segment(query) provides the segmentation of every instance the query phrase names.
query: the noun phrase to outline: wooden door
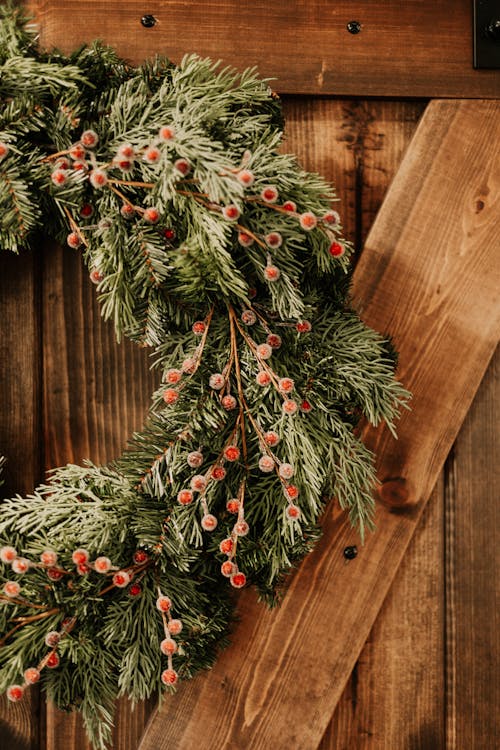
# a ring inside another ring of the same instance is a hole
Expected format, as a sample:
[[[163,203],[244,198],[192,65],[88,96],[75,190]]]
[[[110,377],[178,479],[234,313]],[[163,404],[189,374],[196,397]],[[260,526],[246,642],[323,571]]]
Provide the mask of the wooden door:
[[[242,67],[257,62],[262,76],[276,76],[286,115],[287,149],[297,153],[306,168],[322,173],[336,185],[346,233],[359,251],[354,292],[374,321],[397,333],[405,357],[402,374],[414,392],[430,370],[441,377],[438,404],[454,403],[432,425],[431,404],[416,405],[403,432],[403,446],[421,461],[413,470],[419,485],[402,486],[399,473],[391,472],[381,433],[367,435],[385,457],[381,468],[382,494],[377,531],[353,562],[345,561],[343,549],[359,542],[335,510],[325,519],[325,542],[294,579],[286,607],[293,618],[298,604],[322,611],[323,627],[303,634],[309,658],[301,686],[286,656],[257,673],[265,681],[256,685],[246,663],[256,617],[280,635],[279,616],[265,614],[249,591],[241,599],[242,622],[231,648],[213,671],[182,687],[142,736],[153,705],[119,705],[114,750],[165,748],[261,748],[273,738],[273,747],[309,750],[494,748],[497,725],[498,686],[494,666],[495,643],[495,492],[498,487],[498,356],[493,358],[460,432],[454,439],[498,339],[498,273],[500,184],[498,164],[500,73],[471,70],[469,2],[354,2],[151,2],[146,9],[133,0],[117,3],[40,0],[31,4],[39,19],[42,43],[71,46],[101,36],[136,61],[159,49],[176,60],[185,51],[197,51]],[[29,257],[0,257],[1,384],[4,398],[0,411],[0,448],[9,458],[6,493],[29,492],[50,467],[86,458],[103,463],[119,453],[127,436],[141,425],[154,383],[145,352],[126,342],[116,346],[111,328],[101,322],[92,287],[77,256],[47,242]],[[78,717],[47,708],[34,692],[30,704],[1,709],[0,744],[8,750],[82,750],[88,747]],[[455,353],[462,385],[446,387],[452,356],[430,346],[439,338],[444,319],[461,330],[469,350]],[[414,304],[416,326],[407,324],[398,295],[407,282],[396,268],[403,254],[416,275],[411,294],[426,301]],[[456,290],[456,296],[436,297],[436,273]],[[327,560],[333,563],[325,584],[308,582]],[[377,294],[394,288],[387,322]],[[319,637],[328,638],[334,623],[337,635],[326,659]],[[457,272],[452,248],[463,241],[463,270]],[[140,25],[145,11],[158,20],[151,29]],[[357,35],[346,30],[352,20],[361,24]],[[424,315],[430,324],[418,329]]]

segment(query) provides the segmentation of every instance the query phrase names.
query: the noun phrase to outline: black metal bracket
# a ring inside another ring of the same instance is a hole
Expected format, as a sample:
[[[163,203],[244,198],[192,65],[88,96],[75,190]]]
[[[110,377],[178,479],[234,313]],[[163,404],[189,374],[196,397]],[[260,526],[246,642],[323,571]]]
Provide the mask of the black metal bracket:
[[[473,60],[473,65],[475,69],[493,68],[500,69],[500,0],[473,0],[474,41]]]

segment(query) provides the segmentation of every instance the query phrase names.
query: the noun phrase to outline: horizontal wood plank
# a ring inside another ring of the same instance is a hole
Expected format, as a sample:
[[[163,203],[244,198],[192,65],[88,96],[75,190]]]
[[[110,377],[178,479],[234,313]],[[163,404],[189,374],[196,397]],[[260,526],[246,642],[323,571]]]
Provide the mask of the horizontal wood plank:
[[[177,62],[189,51],[242,68],[256,65],[263,76],[276,79],[274,86],[281,93],[329,94],[363,96],[461,97],[500,98],[500,71],[474,70],[472,66],[472,16],[470,0],[379,0],[339,0],[333,3],[328,0],[269,2],[265,0],[210,0],[186,3],[182,0],[150,0],[146,3],[130,0],[124,2],[96,0],[31,0],[28,4],[39,23],[42,45],[55,45],[68,52],[81,43],[100,38],[115,47],[121,55],[136,63],[156,53],[165,55]],[[152,15],[158,23],[146,29],[140,22],[145,13]],[[361,32],[350,34],[346,25],[353,20],[360,22]]]
[[[441,468],[478,387],[498,340],[500,321],[498,262],[500,227],[500,173],[490,157],[492,143],[500,144],[500,105],[491,102],[434,102],[430,103],[370,234],[355,276],[355,296],[366,320],[377,329],[390,331],[400,352],[400,376],[413,393],[412,412],[404,415],[399,426],[399,440],[395,443],[387,429],[366,431],[366,442],[376,450],[384,500],[377,512],[378,527],[355,560],[347,564],[341,550],[357,540],[343,516],[333,510],[325,516],[323,540],[301,566],[279,611],[265,612],[250,590],[241,599],[241,620],[233,639],[233,646],[222,655],[212,672],[181,687],[176,695],[167,699],[142,740],[140,750],[232,748],[315,750],[378,613]]]

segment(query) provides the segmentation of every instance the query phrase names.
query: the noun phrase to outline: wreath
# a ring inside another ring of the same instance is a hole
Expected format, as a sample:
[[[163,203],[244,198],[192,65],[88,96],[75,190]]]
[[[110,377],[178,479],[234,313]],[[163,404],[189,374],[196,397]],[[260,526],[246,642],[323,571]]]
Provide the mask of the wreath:
[[[39,681],[57,706],[81,710],[90,740],[101,750],[109,743],[114,698],[123,694],[140,701],[209,666],[226,639],[233,612],[233,592],[251,581],[268,604],[277,602],[285,574],[311,549],[319,535],[318,519],[333,494],[362,534],[373,525],[373,459],[355,431],[360,418],[392,424],[408,395],[394,378],[395,354],[389,341],[365,326],[349,303],[351,244],[344,239],[339,215],[332,207],[335,192],[320,176],[302,170],[293,156],[283,153],[280,102],[254,69],[240,73],[188,54],[177,67],[161,57],[134,68],[98,42],[67,56],[40,50],[20,10],[10,3],[0,10],[0,246],[20,254],[44,232],[82,254],[98,293],[103,316],[113,322],[116,332],[150,348],[161,377],[144,430],[132,437],[122,457],[110,464],[59,467],[30,497],[6,499],[1,506],[0,685],[11,701],[20,701],[28,686]]]

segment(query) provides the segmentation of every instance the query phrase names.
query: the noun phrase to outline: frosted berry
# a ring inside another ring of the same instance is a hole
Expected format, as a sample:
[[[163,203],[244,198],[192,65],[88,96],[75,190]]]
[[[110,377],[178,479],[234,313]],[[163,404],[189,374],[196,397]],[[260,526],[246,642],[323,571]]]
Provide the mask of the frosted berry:
[[[273,471],[275,467],[274,459],[270,455],[265,454],[260,457],[259,462],[259,469],[265,473],[269,473]]]
[[[228,205],[223,207],[222,210],[223,217],[229,220],[234,221],[238,219],[241,213],[237,206],[233,204]]]
[[[323,216],[323,221],[330,225],[336,225],[340,223],[340,216],[337,211],[332,210],[328,210]]]
[[[262,370],[257,373],[256,378],[256,382],[261,386],[267,386],[271,381],[271,377],[269,373],[266,371]]]
[[[312,410],[312,406],[310,402],[306,400],[303,400],[300,405],[300,408],[299,406],[301,412],[306,413],[310,412]]]
[[[69,159],[65,157],[61,157],[56,160],[54,164],[54,169],[68,170],[71,166],[71,163]]]
[[[187,374],[191,374],[195,371],[197,363],[195,359],[193,358],[186,358],[182,363],[181,367],[182,371],[183,372]]]
[[[285,487],[285,492],[289,499],[296,499],[299,495],[299,489],[294,485],[287,485],[289,486]]]
[[[191,480],[190,485],[193,491],[199,492],[203,492],[206,488],[207,482],[206,478],[202,475],[194,475]]]
[[[245,232],[239,232],[238,235],[238,242],[241,246],[245,247],[249,247],[254,243],[254,239],[252,236]]]
[[[272,333],[267,336],[266,340],[267,344],[273,348],[273,349],[277,349],[281,347],[282,343],[282,340],[280,336],[276,334]]]
[[[284,393],[290,393],[294,388],[294,380],[288,377],[284,377],[279,379],[278,383],[280,391]]]
[[[167,627],[170,634],[174,636],[179,634],[182,630],[183,626],[182,621],[179,619],[171,619],[168,623]]]
[[[19,574],[23,574],[27,572],[30,566],[30,563],[28,559],[20,557],[13,559],[11,565],[12,569],[15,573]]]
[[[142,588],[139,583],[134,583],[129,587],[128,591],[129,595],[133,597],[139,596],[142,592]]]
[[[53,581],[57,581],[61,579],[64,575],[63,571],[59,570],[56,568],[50,568],[46,571],[49,579]]]
[[[240,456],[240,450],[237,446],[233,445],[228,445],[224,450],[224,457],[227,461],[232,462],[237,461]]]
[[[286,399],[283,404],[283,412],[286,414],[291,415],[295,413],[296,413],[298,406],[296,402],[294,400],[290,399]]]
[[[241,588],[245,586],[246,582],[246,577],[244,573],[240,572],[235,572],[230,578],[230,582],[233,587],[237,588]]]
[[[296,330],[300,333],[307,333],[311,331],[312,330],[312,326],[310,322],[306,320],[301,320],[303,321],[298,321],[296,325]]]
[[[133,562],[136,564],[141,565],[148,561],[149,557],[148,553],[141,549],[139,549],[134,552],[133,557]]]
[[[36,667],[31,667],[26,669],[23,676],[27,684],[33,684],[37,683],[40,679],[41,675],[40,671]]]
[[[294,474],[294,468],[292,464],[288,463],[282,463],[279,467],[278,473],[281,478],[286,479],[290,479]]]
[[[174,389],[166,389],[163,394],[163,399],[167,405],[171,405],[175,403],[178,399],[179,397],[179,393]]]
[[[177,500],[180,504],[185,506],[190,504],[193,500],[194,496],[191,490],[184,489],[179,492],[177,496]]]
[[[237,406],[237,401],[235,397],[229,394],[227,394],[221,399],[221,403],[224,409],[228,411],[235,409]]]
[[[175,169],[177,169],[181,174],[185,176],[186,175],[191,171],[191,166],[187,160],[186,159],[180,158],[175,161],[174,164]]]
[[[278,199],[278,190],[273,186],[268,186],[264,187],[261,191],[260,195],[263,200],[268,203],[275,203]]]
[[[135,155],[135,150],[133,146],[129,143],[125,143],[120,146],[117,150],[117,155],[121,158],[134,159]]]
[[[222,575],[226,577],[230,577],[235,573],[237,572],[236,565],[232,562],[230,560],[224,561],[221,566],[221,571]]]
[[[237,521],[233,529],[234,533],[239,537],[242,537],[247,535],[249,531],[249,527],[248,523],[244,520],[239,520],[241,521]]]
[[[175,131],[173,126],[161,126],[158,133],[159,138],[163,141],[169,141],[174,139],[175,135]]]
[[[80,160],[85,158],[86,152],[84,146],[80,143],[76,143],[71,147],[69,151],[69,155],[72,159],[76,160]]]
[[[0,549],[0,560],[5,563],[10,564],[17,556],[17,552],[15,548],[11,546],[5,546]]]
[[[170,368],[165,374],[165,381],[170,384],[176,384],[180,381],[182,377],[182,373],[180,369]]]
[[[219,548],[222,553],[228,555],[230,555],[234,548],[234,543],[232,539],[230,538],[226,538],[220,542]]]
[[[173,655],[177,650],[177,645],[175,641],[171,638],[166,638],[161,641],[160,645],[160,649],[163,654],[168,655]]]
[[[80,575],[85,575],[91,572],[91,570],[90,566],[86,563],[81,563],[76,566],[77,573]]]
[[[205,514],[201,520],[201,524],[202,528],[206,531],[213,531],[217,527],[218,521],[214,515],[210,514]]]
[[[9,151],[9,148],[7,144],[3,142],[0,142],[0,161],[2,161],[7,155]]]
[[[192,329],[192,331],[197,335],[201,335],[205,332],[206,328],[206,325],[204,321],[197,321],[193,324]]]
[[[301,512],[299,507],[293,504],[289,504],[286,510],[286,515],[291,519],[296,519],[300,518]]]
[[[87,162],[84,160],[75,160],[72,165],[73,170],[86,170],[88,166]]]
[[[90,149],[94,148],[97,144],[99,139],[97,133],[90,129],[83,132],[80,139],[81,142],[85,148],[90,148]]]
[[[171,599],[165,595],[160,595],[156,601],[156,608],[161,612],[165,613],[169,611],[172,605]]]
[[[49,631],[46,635],[44,641],[48,647],[53,648],[58,645],[61,638],[60,634],[56,631]]]
[[[67,236],[66,240],[69,247],[76,249],[78,249],[82,243],[81,239],[78,233],[76,232],[72,232],[67,235]]]
[[[226,470],[221,466],[214,466],[211,472],[211,478],[217,481],[220,481],[224,479],[226,475]]]
[[[93,283],[97,285],[98,284],[102,281],[104,277],[98,269],[94,268],[95,269],[92,269],[89,275],[92,282]]]
[[[59,656],[56,652],[52,652],[48,657],[46,661],[46,666],[51,669],[56,668],[59,666],[60,662]]]
[[[161,158],[161,152],[159,148],[155,146],[149,146],[145,151],[143,155],[144,161],[150,164],[155,164],[159,162]]]
[[[132,219],[135,214],[135,208],[131,205],[127,203],[125,203],[121,206],[120,210],[120,214],[126,219]]]
[[[237,173],[236,177],[239,182],[246,187],[250,186],[254,183],[254,179],[255,179],[253,174],[250,170],[246,169],[242,169]]]
[[[169,241],[173,240],[175,237],[175,231],[171,228],[166,228],[164,231],[164,237]]]
[[[282,244],[283,240],[282,236],[279,232],[273,231],[265,236],[265,241],[269,248],[279,248]]]
[[[253,310],[247,309],[242,312],[241,318],[242,322],[246,325],[253,325],[255,324],[257,319],[256,315]]]
[[[161,677],[161,681],[166,685],[175,685],[178,680],[178,675],[176,671],[172,669],[167,669],[162,672]]]
[[[277,281],[280,277],[281,273],[279,269],[275,265],[271,264],[264,267],[264,276],[267,281],[272,282]]]
[[[115,587],[121,588],[125,588],[129,584],[131,579],[130,574],[126,571],[122,570],[114,574],[112,580]]]
[[[233,513],[233,514],[238,513],[240,506],[240,502],[237,498],[233,498],[229,500],[228,500],[226,504],[226,508],[228,512]]]
[[[267,431],[264,435],[264,440],[265,442],[268,446],[273,447],[277,445],[280,441],[280,437],[275,431],[269,430],[271,431]]]
[[[155,207],[150,207],[144,210],[143,218],[147,223],[154,224],[158,222],[160,218],[160,214],[159,210]]]
[[[62,169],[55,169],[51,174],[51,180],[53,184],[57,187],[62,187],[67,181],[67,172]]]
[[[13,581],[7,581],[4,586],[3,589],[4,594],[9,597],[16,597],[19,595],[21,588],[17,582]]]
[[[40,555],[40,560],[43,565],[52,566],[56,564],[58,557],[57,553],[53,550],[45,549]]]
[[[257,356],[261,359],[265,360],[269,359],[272,355],[273,351],[271,346],[266,343],[258,345],[256,350]]]
[[[187,461],[188,465],[192,468],[199,468],[202,464],[204,459],[203,454],[199,451],[191,451],[187,457]]]
[[[94,562],[94,569],[99,573],[104,574],[108,572],[111,568],[112,563],[110,559],[104,556],[102,556],[97,558]]]
[[[21,685],[11,685],[7,690],[7,697],[9,701],[13,702],[17,702],[21,701],[23,697],[24,689]]]
[[[296,208],[296,204],[292,201],[287,201],[283,204],[282,208],[287,211],[290,212],[296,212],[297,206]]]
[[[253,299],[257,296],[257,292],[256,288],[252,287],[248,289],[248,297],[249,299]]]
[[[225,383],[225,377],[220,373],[215,373],[210,376],[209,381],[209,386],[213,389],[218,390],[222,389]]]
[[[80,209],[80,216],[83,218],[88,218],[92,216],[94,211],[93,207],[91,205],[87,203],[88,204],[83,204],[81,208]]]
[[[330,245],[329,252],[333,257],[338,257],[342,256],[345,252],[345,250],[344,246],[339,243],[335,241]]]
[[[90,182],[93,187],[98,189],[102,188],[107,184],[108,180],[106,172],[102,169],[96,168],[90,173],[89,178]]]
[[[301,214],[299,218],[299,222],[301,226],[304,230],[309,231],[313,229],[317,226],[317,219],[315,215],[311,212],[308,212]]]
[[[130,159],[120,158],[118,157],[113,160],[114,165],[116,166],[124,172],[130,171],[134,167],[134,162]]]

